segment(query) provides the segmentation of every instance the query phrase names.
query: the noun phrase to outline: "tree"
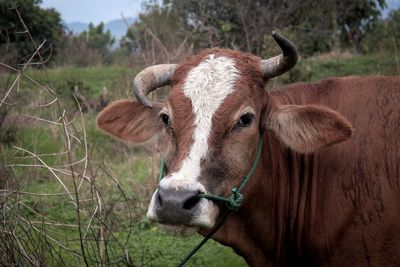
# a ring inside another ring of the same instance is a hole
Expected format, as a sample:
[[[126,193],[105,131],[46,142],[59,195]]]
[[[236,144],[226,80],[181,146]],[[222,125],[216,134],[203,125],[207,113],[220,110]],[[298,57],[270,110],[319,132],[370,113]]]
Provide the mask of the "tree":
[[[96,26],[90,23],[88,27],[88,30],[84,31],[77,36],[72,34],[66,35],[66,47],[58,58],[58,59],[62,64],[84,66],[100,64],[108,64],[112,62],[111,48],[115,40],[110,31],[104,31],[104,25],[102,22]]]
[[[332,31],[334,20],[333,15],[328,6],[322,5],[317,0],[271,0],[267,1],[259,0],[230,1],[226,0],[215,1],[199,0],[166,0],[165,4],[170,6],[177,14],[180,23],[197,48],[215,46],[229,47],[254,53],[260,55],[264,55],[274,43],[265,44],[273,30],[277,29],[291,36],[299,37],[305,36],[296,41],[303,53],[310,54],[316,51],[325,51],[331,47]]]
[[[369,53],[373,52],[375,53],[380,52],[389,53],[393,55],[396,60],[398,66],[396,67],[400,68],[399,58],[400,56],[400,9],[392,10],[385,19],[381,18],[367,31],[365,39],[362,47],[363,51]]]
[[[169,12],[177,19],[178,27],[194,46],[195,50],[216,46],[228,47],[254,53],[260,55],[264,55],[270,50],[269,37],[272,30],[277,29],[293,38],[303,55],[310,55],[316,52],[328,51],[338,44],[340,35],[344,44],[352,43],[354,52],[358,51],[366,31],[379,17],[380,9],[385,6],[385,0],[328,0],[322,3],[316,0],[225,0],[212,1],[204,0],[164,0],[164,7],[168,7]]]
[[[0,3],[0,56],[2,60],[10,63],[25,62],[36,50],[29,36],[25,30],[24,26],[21,20],[22,19],[27,27],[37,47],[44,41],[46,41],[39,53],[45,58],[56,54],[62,49],[64,29],[61,20],[60,15],[55,9],[43,9],[39,6],[42,0],[2,0]],[[18,16],[17,9],[21,17]]]
[[[374,24],[379,18],[381,13],[381,9],[386,6],[385,0],[336,0],[334,8],[336,10],[337,14],[336,13],[338,24],[340,25],[342,32],[342,39],[345,44],[350,44],[354,53],[359,53],[362,51],[361,44],[366,35],[366,32],[371,29]]]
[[[109,30],[105,32],[104,29],[104,24],[101,22],[99,25],[95,26],[91,23],[89,24],[88,29],[87,31],[83,31],[80,35],[79,38],[86,40],[87,44],[88,47],[94,49],[104,52],[111,48],[112,44],[114,43],[115,39]]]
[[[188,37],[186,36],[186,32],[179,24],[175,13],[168,5],[160,6],[152,1],[145,4],[145,11],[139,15],[139,17],[135,23],[130,26],[126,34],[121,41],[121,45],[129,50],[129,52],[140,56],[146,65],[150,65],[160,62],[170,62],[185,54],[191,48],[186,46]]]

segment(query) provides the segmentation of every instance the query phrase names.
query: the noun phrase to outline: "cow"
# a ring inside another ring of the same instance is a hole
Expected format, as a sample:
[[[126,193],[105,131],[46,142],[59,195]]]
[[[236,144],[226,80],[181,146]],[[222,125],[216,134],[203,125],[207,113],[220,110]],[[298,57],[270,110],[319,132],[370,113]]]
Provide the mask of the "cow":
[[[134,79],[134,91],[137,101],[127,99],[114,102],[99,114],[97,120],[98,127],[117,138],[135,143],[143,142],[160,132],[164,145],[165,175],[152,196],[147,215],[152,220],[165,225],[176,234],[188,235],[197,232],[205,236],[226,210],[225,204],[198,197],[201,193],[229,196],[233,187],[237,187],[254,163],[260,136],[263,142],[260,158],[254,173],[242,191],[244,199],[241,207],[231,215],[213,237],[217,241],[232,248],[252,266],[400,266],[400,77],[387,77],[383,76],[328,78],[312,83],[294,83],[272,91],[264,90],[268,80],[286,72],[296,64],[298,56],[297,48],[278,32],[272,35],[283,52],[279,55],[265,60],[247,53],[226,49],[212,48],[186,58],[179,64],[168,64],[152,66],[141,71]],[[172,88],[164,103],[149,100],[146,96],[149,92],[169,84]]]

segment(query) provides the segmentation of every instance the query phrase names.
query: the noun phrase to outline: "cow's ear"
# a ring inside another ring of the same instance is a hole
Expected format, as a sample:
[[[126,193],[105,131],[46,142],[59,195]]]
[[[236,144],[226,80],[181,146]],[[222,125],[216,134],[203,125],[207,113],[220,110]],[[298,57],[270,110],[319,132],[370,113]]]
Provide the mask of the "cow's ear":
[[[159,118],[159,113],[163,105],[155,102],[152,109],[132,100],[125,99],[114,102],[99,113],[97,120],[98,127],[115,137],[124,140],[134,142],[144,142],[150,138],[162,129],[162,124]]]
[[[292,149],[301,153],[310,153],[320,148],[328,146],[345,140],[351,137],[354,130],[350,122],[338,112],[322,106],[314,105],[298,106],[300,105],[282,105],[270,114],[267,124],[283,142],[285,144]]]

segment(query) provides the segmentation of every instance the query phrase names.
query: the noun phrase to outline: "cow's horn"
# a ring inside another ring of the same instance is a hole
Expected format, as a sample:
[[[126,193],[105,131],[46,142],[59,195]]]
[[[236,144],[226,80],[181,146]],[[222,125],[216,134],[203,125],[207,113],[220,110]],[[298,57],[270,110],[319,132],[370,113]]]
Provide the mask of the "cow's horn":
[[[161,64],[157,65],[151,66],[145,69],[138,73],[134,79],[133,84],[134,90],[134,94],[139,102],[144,105],[151,108],[153,107],[152,103],[145,96],[152,91],[160,87],[170,84],[172,77],[176,67],[176,64]]]
[[[282,54],[262,61],[261,65],[261,69],[263,73],[265,78],[272,78],[280,75],[291,69],[296,63],[298,58],[298,54],[296,46],[291,42],[279,33],[273,30],[272,36],[278,44],[282,50]]]

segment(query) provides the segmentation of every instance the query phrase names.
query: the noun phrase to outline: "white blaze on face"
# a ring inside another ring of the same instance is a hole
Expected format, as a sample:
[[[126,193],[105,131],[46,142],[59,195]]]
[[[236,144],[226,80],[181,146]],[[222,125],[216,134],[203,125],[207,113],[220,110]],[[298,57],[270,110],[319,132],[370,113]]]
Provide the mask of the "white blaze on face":
[[[177,174],[183,179],[196,179],[200,174],[200,160],[206,156],[208,149],[208,139],[211,132],[212,122],[213,115],[228,95],[233,92],[236,79],[238,75],[238,70],[236,69],[234,60],[226,57],[215,57],[211,55],[196,67],[190,71],[186,79],[183,89],[184,95],[191,100],[193,112],[195,115],[193,138],[194,142],[190,150],[188,157],[183,161],[181,169]]]
[[[239,73],[235,65],[234,59],[225,57],[215,57],[214,54],[208,56],[205,60],[191,70],[187,76],[183,88],[184,95],[190,99],[195,117],[194,122],[193,144],[190,148],[188,156],[183,161],[180,170],[171,174],[160,182],[160,187],[185,188],[189,188],[194,190],[205,191],[204,186],[197,181],[201,173],[201,160],[206,156],[209,149],[208,140],[211,132],[213,116],[226,97],[234,91],[234,86]],[[210,201],[204,200],[200,205],[200,212],[198,220],[203,221],[213,220],[211,214],[213,209]],[[149,210],[153,208],[153,198],[148,211],[148,217],[154,217],[154,213]]]

